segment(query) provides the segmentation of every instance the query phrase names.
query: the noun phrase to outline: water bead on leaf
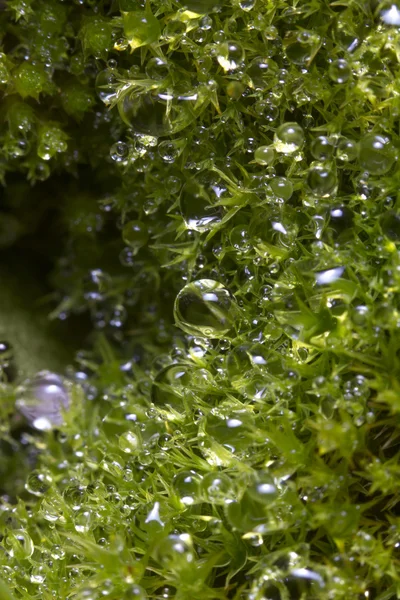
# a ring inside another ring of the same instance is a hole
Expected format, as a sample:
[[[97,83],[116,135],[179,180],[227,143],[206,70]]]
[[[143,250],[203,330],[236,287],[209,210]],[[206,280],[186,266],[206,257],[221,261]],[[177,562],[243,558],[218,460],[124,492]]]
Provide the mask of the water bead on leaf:
[[[149,237],[147,226],[141,221],[129,221],[124,227],[122,233],[123,241],[131,248],[135,251],[137,251],[141,248],[146,245]]]
[[[322,161],[331,159],[333,155],[334,151],[334,146],[332,142],[325,136],[319,136],[313,140],[311,144],[311,152],[314,158]]]
[[[290,154],[299,151],[303,145],[304,141],[304,132],[301,126],[294,122],[288,122],[281,125],[276,131],[274,137],[274,142],[275,148],[279,153]]]
[[[290,199],[293,193],[293,186],[292,182],[288,179],[284,177],[275,177],[271,180],[270,185],[271,189],[277,197],[287,201]]]
[[[118,442],[119,442],[119,446],[122,451],[127,454],[131,454],[136,452],[140,448],[141,444],[140,438],[134,431],[128,431],[120,435]]]
[[[121,599],[122,600],[148,600],[148,596],[146,592],[141,586],[134,584],[126,590],[124,594],[120,597]]]
[[[187,333],[212,338],[219,338],[223,337],[230,331],[237,317],[237,309],[235,301],[227,289],[220,283],[210,279],[202,279],[191,283],[185,286],[179,293],[176,299],[174,307],[174,312],[176,325]]]
[[[275,154],[273,146],[261,146],[257,148],[254,154],[254,158],[257,163],[261,165],[271,165],[274,161]]]
[[[347,207],[343,206],[337,206],[330,209],[329,214],[329,227],[338,235],[346,231],[352,227],[354,214],[353,214],[352,210]]]
[[[221,472],[211,472],[206,474],[201,482],[201,489],[205,500],[213,504],[222,505],[226,504],[234,500],[237,494],[234,484],[229,476]]]
[[[34,544],[28,532],[22,529],[16,529],[9,532],[4,539],[4,543],[7,550],[10,556],[18,560],[23,560],[27,559],[31,557],[34,551]]]
[[[164,59],[157,57],[152,57],[148,62],[145,69],[147,76],[151,79],[157,80],[161,80],[165,78],[169,73],[169,68],[168,64]]]
[[[293,63],[300,66],[308,65],[312,60],[318,51],[321,41],[319,34],[304,30],[292,35],[289,34],[285,41],[286,57]]]
[[[337,59],[332,62],[329,66],[329,70],[328,70],[331,80],[335,82],[340,84],[344,83],[348,81],[351,75],[351,68],[348,63],[345,59]]]
[[[239,6],[242,10],[246,11],[250,11],[251,10],[255,7],[256,1],[257,0],[240,0],[239,2]]]
[[[101,71],[97,75],[95,84],[97,93],[100,99],[104,104],[109,105],[116,99],[117,73],[116,69],[112,69],[108,68]]]
[[[233,41],[224,42],[218,46],[217,55],[217,59],[222,68],[227,72],[231,71],[235,71],[240,68],[243,64],[245,56],[244,50],[239,42]]]
[[[200,484],[201,480],[200,476],[194,471],[184,471],[179,473],[174,477],[173,481],[173,485],[176,491],[179,496],[182,503],[186,505],[191,505],[198,501],[199,497]]]
[[[159,542],[155,550],[155,559],[165,568],[174,572],[178,572],[185,570],[189,567],[193,570],[193,564],[195,560],[195,556],[192,539],[189,534],[171,534]]]
[[[117,141],[110,149],[110,156],[113,161],[117,163],[125,163],[129,156],[129,145],[121,141]]]
[[[255,501],[262,504],[269,505],[276,501],[278,494],[278,490],[276,486],[272,477],[268,473],[260,472],[255,475],[254,481],[247,487],[246,493]]]
[[[45,371],[41,371],[33,379],[20,388],[18,398],[16,402],[16,407],[26,418],[33,427],[40,430],[49,430],[55,427],[60,426],[63,422],[63,410],[68,410],[70,403],[69,395],[63,379],[59,375]]]
[[[264,89],[267,85],[271,83],[278,70],[277,64],[272,60],[268,58],[258,57],[252,61],[247,69],[247,74],[250,78],[253,86],[256,89]]]
[[[362,168],[372,175],[382,175],[387,173],[391,168],[396,158],[395,151],[389,139],[381,135],[368,134],[361,139],[359,147],[359,163]]]
[[[39,471],[34,469],[28,477],[25,486],[26,490],[31,494],[39,497],[44,496],[51,486],[53,482],[52,477],[48,473]]]
[[[162,369],[155,377],[151,392],[152,400],[156,406],[163,408],[169,407],[181,414],[184,409],[184,403],[183,399],[185,391],[189,388],[191,380],[192,370],[188,365],[180,364],[173,364]]]
[[[202,186],[196,180],[191,180],[186,183],[182,190],[180,198],[180,211],[185,221],[187,228],[197,231],[206,231],[219,222],[221,218],[221,210],[219,206],[211,206],[208,195]]]
[[[318,164],[311,167],[308,172],[307,179],[307,183],[310,189],[313,194],[324,198],[332,195],[335,193],[337,186],[337,178],[333,169],[328,166]]]
[[[350,162],[356,159],[358,155],[358,144],[353,140],[346,138],[341,138],[337,144],[336,155],[338,159],[344,162]]]
[[[179,132],[188,126],[196,119],[201,107],[197,91],[168,91],[160,92],[154,91],[139,95],[135,92],[129,92],[118,102],[118,110],[123,121],[137,132],[157,137]]]

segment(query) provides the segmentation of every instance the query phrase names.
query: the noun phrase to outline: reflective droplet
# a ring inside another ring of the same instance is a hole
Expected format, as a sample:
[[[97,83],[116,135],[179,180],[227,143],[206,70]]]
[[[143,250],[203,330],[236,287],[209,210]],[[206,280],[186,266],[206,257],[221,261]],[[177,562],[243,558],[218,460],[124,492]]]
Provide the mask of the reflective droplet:
[[[139,449],[141,445],[139,436],[135,433],[131,431],[127,431],[119,436],[119,440],[118,441],[120,449],[126,454],[130,454],[135,453]]]
[[[287,58],[293,63],[297,65],[302,66],[309,64],[319,49],[320,43],[320,36],[310,31],[302,30],[294,35],[290,35],[285,41],[285,47]]]
[[[254,481],[247,487],[246,493],[255,501],[259,503],[267,505],[271,505],[277,499],[278,495],[278,490],[276,486],[272,477],[268,473],[260,472],[256,473]]]
[[[338,159],[344,162],[350,162],[356,159],[358,155],[358,147],[357,143],[353,140],[345,138],[341,138],[337,146],[336,154]]]
[[[327,285],[336,281],[342,276],[345,270],[345,267],[336,267],[334,268],[325,270],[319,272],[315,274],[315,278],[318,285]]]
[[[383,232],[386,237],[393,241],[400,241],[400,215],[394,210],[390,210],[383,214],[380,218],[380,224]]]
[[[119,598],[122,600],[147,600],[148,596],[145,590],[140,586],[136,584],[134,584],[126,590],[124,594]]]
[[[193,180],[186,183],[182,190],[180,198],[180,210],[188,229],[199,231],[205,231],[209,229],[220,221],[221,215],[220,207],[216,207],[211,205],[209,197],[202,186]]]
[[[217,59],[222,68],[227,72],[231,71],[235,71],[242,66],[244,61],[245,55],[243,47],[239,43],[235,41],[228,41],[219,45],[217,53]]]
[[[198,501],[199,497],[199,487],[201,479],[199,475],[194,471],[184,471],[175,475],[173,481],[173,485],[182,503],[186,505],[191,505]]]
[[[6,547],[8,551],[11,556],[18,560],[24,560],[31,557],[34,551],[34,545],[32,540],[28,533],[24,530],[20,529],[15,530],[11,531],[6,535],[4,542]]]
[[[198,335],[211,338],[217,338],[224,337],[229,331],[234,324],[237,313],[236,305],[234,300],[228,291],[222,284],[210,279],[203,279],[191,283],[185,286],[179,293],[176,299],[174,309],[175,321],[177,325],[186,332],[193,335]]]
[[[16,408],[22,413],[32,426],[39,430],[46,431],[63,424],[63,410],[68,410],[70,402],[68,392],[63,380],[59,375],[45,371],[41,371],[34,378],[19,389],[16,404]]]
[[[254,58],[247,69],[247,74],[250,78],[255,89],[264,89],[271,82],[271,78],[274,77],[278,70],[278,66],[274,61],[268,58],[258,57]]]
[[[165,78],[169,73],[169,68],[168,64],[164,59],[157,57],[152,57],[148,62],[146,66],[146,72],[147,76],[151,79],[157,80],[161,80]]]
[[[30,493],[34,495],[39,497],[44,496],[51,486],[53,481],[50,474],[35,470],[28,477],[27,481],[25,485],[25,489]]]
[[[192,12],[200,15],[208,13],[217,10],[221,7],[223,1],[219,0],[177,0],[177,4],[188,9],[188,10]]]
[[[396,158],[394,149],[388,138],[380,135],[368,134],[361,140],[359,148],[359,161],[362,168],[372,175],[382,175],[388,172],[392,166]]]
[[[279,153],[290,154],[296,152],[301,149],[304,142],[304,132],[300,125],[294,122],[289,122],[281,125],[275,132],[274,141],[275,148]]]
[[[117,76],[117,70],[109,68],[99,72],[96,79],[96,90],[99,97],[102,102],[107,105],[111,104],[116,98]]]
[[[155,550],[155,558],[164,568],[176,572],[186,569],[188,567],[192,568],[195,560],[195,556],[192,539],[190,535],[185,533],[180,535],[172,534],[160,541]]]
[[[131,248],[136,251],[137,251],[147,243],[149,235],[148,230],[146,226],[143,222],[139,221],[129,221],[124,227],[122,233],[122,237],[124,242]]]
[[[239,3],[240,8],[245,11],[249,11],[253,9],[255,7],[256,1],[257,0],[240,0]]]
[[[329,67],[329,76],[333,82],[341,84],[347,82],[351,75],[351,69],[348,63],[345,59],[337,59],[332,62]]]
[[[308,172],[307,183],[313,194],[324,198],[332,195],[335,193],[337,186],[337,178],[335,172],[328,167],[322,164],[318,164],[311,167]]]
[[[288,179],[284,177],[275,177],[270,181],[270,186],[273,192],[277,197],[287,201],[290,199],[293,193],[293,186],[292,182]]]
[[[274,162],[275,154],[273,146],[261,146],[257,148],[254,154],[254,158],[257,163],[263,165],[269,165]]]
[[[400,27],[400,8],[397,4],[388,2],[386,6],[380,11],[380,16],[383,22],[388,25],[392,25]]]
[[[118,104],[118,108],[122,119],[128,126],[133,128],[136,132],[158,137],[178,132],[185,128],[196,119],[197,115],[200,111],[201,105],[196,91],[190,92],[167,91],[161,92],[154,91],[146,94],[137,95],[135,92],[127,93],[124,97]]]
[[[110,156],[113,161],[117,163],[124,163],[128,159],[129,153],[129,146],[125,143],[121,141],[117,141],[110,149]]]
[[[201,490],[206,500],[211,503],[223,505],[235,499],[236,495],[236,490],[230,477],[223,473],[219,472],[211,472],[205,475],[201,483]]]
[[[332,142],[325,136],[319,136],[313,140],[311,144],[311,152],[314,158],[321,161],[328,160],[333,157],[334,150],[334,146]]]

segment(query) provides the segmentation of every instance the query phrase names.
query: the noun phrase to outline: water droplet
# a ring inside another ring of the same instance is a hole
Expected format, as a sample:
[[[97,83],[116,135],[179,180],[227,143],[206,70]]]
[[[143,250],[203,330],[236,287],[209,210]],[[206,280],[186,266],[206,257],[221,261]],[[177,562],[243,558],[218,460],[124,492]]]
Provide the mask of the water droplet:
[[[127,454],[131,454],[136,452],[140,448],[141,444],[139,436],[135,432],[131,431],[127,431],[119,436],[119,441],[118,439],[119,446],[122,451]]]
[[[107,105],[111,104],[116,98],[117,76],[118,72],[114,69],[109,68],[99,72],[96,79],[96,90],[99,97],[102,102]]]
[[[13,557],[18,560],[24,560],[32,556],[34,549],[34,545],[32,540],[28,533],[24,530],[20,529],[16,529],[8,533],[5,538],[5,545],[8,549],[9,554]]]
[[[81,533],[85,533],[90,530],[93,519],[93,515],[91,511],[83,509],[77,512],[74,517],[74,527],[77,532]]]
[[[64,549],[60,545],[56,544],[51,547],[50,552],[51,557],[55,560],[60,560],[64,559],[66,554]]]
[[[393,210],[389,210],[380,217],[380,224],[383,232],[386,237],[393,241],[400,241],[400,216],[397,212]]]
[[[329,76],[333,82],[341,84],[347,82],[351,75],[351,69],[348,63],[345,59],[337,59],[332,62],[329,67]]]
[[[258,57],[254,58],[247,69],[247,74],[250,78],[255,89],[263,89],[269,85],[271,81],[271,78],[275,76],[278,70],[277,64],[272,60],[268,58]]]
[[[209,229],[220,221],[221,215],[220,207],[212,206],[208,195],[202,186],[193,180],[186,183],[182,190],[180,198],[180,210],[186,224],[187,228],[197,231],[205,231]]]
[[[353,212],[349,208],[341,206],[337,206],[330,209],[329,216],[329,225],[335,232],[338,235],[352,227],[353,221]]]
[[[121,599],[122,600],[147,600],[148,596],[145,590],[140,586],[135,584],[128,588],[125,592]]]
[[[394,3],[388,3],[380,12],[380,16],[382,20],[385,24],[392,25],[400,27],[400,9],[398,5]]]
[[[345,138],[341,138],[338,143],[336,153],[338,159],[345,162],[350,162],[356,159],[358,155],[358,147],[357,143],[353,140]]]
[[[199,475],[194,471],[184,471],[175,475],[173,481],[173,485],[176,491],[179,496],[182,503],[186,505],[191,505],[199,500],[199,487],[201,479]]]
[[[293,63],[300,66],[304,66],[310,63],[318,51],[320,44],[320,36],[310,31],[303,30],[293,35],[289,35],[285,40],[285,47],[287,58]]]
[[[290,199],[293,193],[293,186],[292,182],[288,179],[284,177],[275,177],[270,181],[270,186],[273,192],[277,197],[287,201]]]
[[[120,115],[124,122],[137,132],[157,137],[179,132],[192,123],[200,112],[201,105],[197,91],[166,91],[160,92],[155,91],[139,95],[134,92],[127,93],[118,104]]]
[[[337,178],[335,172],[328,166],[321,164],[315,164],[309,169],[307,179],[307,184],[314,195],[325,198],[334,194],[337,187]]]
[[[63,411],[69,408],[70,401],[67,389],[63,380],[59,375],[45,371],[41,371],[31,380],[24,384],[18,391],[18,398],[16,402],[17,409],[22,413],[32,426],[41,431],[46,431],[63,424]]]
[[[121,141],[117,141],[110,149],[110,156],[113,161],[117,163],[126,163],[129,155],[129,145]]]
[[[230,330],[234,323],[237,312],[236,304],[230,293],[222,284],[210,279],[203,279],[191,283],[185,286],[179,293],[176,299],[174,308],[175,320],[176,324],[187,333],[212,338],[217,338],[224,337]]]
[[[388,138],[380,135],[368,134],[360,141],[359,152],[359,161],[362,168],[372,175],[382,175],[388,172],[396,159],[394,149]]]
[[[290,154],[296,152],[301,149],[304,142],[304,132],[300,125],[294,122],[288,122],[281,125],[275,132],[274,141],[275,148],[279,153]]]
[[[226,41],[218,46],[217,55],[217,59],[222,68],[227,72],[231,71],[235,71],[243,65],[245,56],[244,49],[238,42],[234,41]]]
[[[195,558],[192,539],[190,535],[185,533],[179,535],[173,534],[170,535],[160,541],[155,550],[155,558],[163,567],[174,572],[179,572],[188,568],[193,569]]]
[[[253,9],[255,7],[256,1],[257,0],[240,0],[239,3],[240,8],[245,11],[249,11]]]
[[[122,237],[124,242],[131,248],[136,252],[146,244],[148,240],[149,235],[147,227],[143,222],[139,221],[129,221],[124,227],[122,233]]]
[[[221,472],[211,472],[205,475],[201,483],[201,489],[205,499],[209,502],[214,504],[223,505],[230,502],[235,499],[237,492],[233,483],[229,476]]]
[[[25,489],[30,493],[34,495],[39,497],[44,496],[51,486],[53,481],[51,476],[47,473],[36,470],[35,469],[28,477],[27,481],[25,485]]]
[[[222,5],[222,0],[177,0],[177,4],[188,9],[190,11],[196,14],[200,15],[212,12],[218,10]]]
[[[337,267],[325,270],[319,272],[315,274],[315,278],[318,285],[327,285],[333,283],[339,279],[343,274],[345,270],[345,267]]]
[[[334,151],[334,146],[332,142],[325,136],[319,136],[313,140],[311,144],[311,152],[314,158],[322,161],[331,159],[333,155]]]
[[[262,146],[257,148],[254,154],[254,158],[257,163],[263,165],[269,165],[274,162],[275,154],[273,146]]]
[[[278,490],[276,486],[272,477],[268,473],[260,472],[256,474],[254,481],[247,487],[246,493],[255,501],[259,503],[267,505],[271,505],[277,499],[278,495]]]
[[[148,62],[146,66],[146,72],[147,76],[151,79],[157,80],[161,80],[168,76],[169,72],[169,68],[168,64],[164,59],[157,57],[152,57]]]

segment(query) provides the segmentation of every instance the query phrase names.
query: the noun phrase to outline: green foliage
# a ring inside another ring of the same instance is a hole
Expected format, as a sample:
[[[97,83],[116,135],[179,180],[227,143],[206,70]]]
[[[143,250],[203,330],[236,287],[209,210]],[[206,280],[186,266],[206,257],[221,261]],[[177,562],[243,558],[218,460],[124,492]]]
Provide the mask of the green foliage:
[[[400,350],[400,242],[399,151],[400,6],[397,2],[217,0],[10,0],[0,4],[0,175],[1,329],[0,350],[0,596],[6,600],[114,600],[175,598],[179,600],[393,600],[400,597],[399,534]],[[35,373],[43,368],[62,374],[58,376]]]

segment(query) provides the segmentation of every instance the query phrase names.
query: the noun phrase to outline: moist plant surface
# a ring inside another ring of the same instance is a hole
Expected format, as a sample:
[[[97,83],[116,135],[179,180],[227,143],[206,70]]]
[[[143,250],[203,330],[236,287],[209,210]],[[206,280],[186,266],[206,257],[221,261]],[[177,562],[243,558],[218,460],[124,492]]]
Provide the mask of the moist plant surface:
[[[0,600],[224,600],[393,600],[400,597],[400,168],[400,6],[399,2],[304,0],[9,0],[0,3],[0,334]]]

